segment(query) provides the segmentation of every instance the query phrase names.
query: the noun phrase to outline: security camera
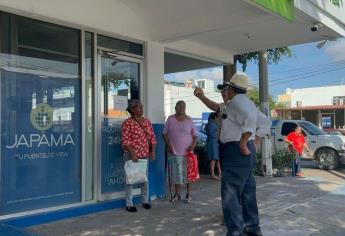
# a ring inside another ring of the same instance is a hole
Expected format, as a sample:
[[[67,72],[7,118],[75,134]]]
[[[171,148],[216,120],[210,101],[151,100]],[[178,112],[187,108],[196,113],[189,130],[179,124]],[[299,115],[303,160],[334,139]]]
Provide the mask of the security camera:
[[[312,32],[317,32],[319,29],[319,24],[313,24],[310,29]]]

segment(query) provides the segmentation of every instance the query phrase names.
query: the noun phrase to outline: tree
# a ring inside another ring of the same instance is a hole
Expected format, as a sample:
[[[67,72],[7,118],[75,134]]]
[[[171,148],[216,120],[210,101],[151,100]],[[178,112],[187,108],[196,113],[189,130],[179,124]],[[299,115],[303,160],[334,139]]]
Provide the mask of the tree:
[[[338,6],[338,7],[343,6],[343,1],[341,0],[330,0],[330,1],[333,5]]]
[[[290,57],[292,56],[292,52],[289,47],[284,47],[280,48],[267,49],[268,59],[268,63],[270,64],[274,63],[276,64],[284,57]],[[250,53],[246,53],[239,55],[234,56],[234,63],[236,67],[236,62],[238,62],[242,64],[242,71],[246,71],[247,66],[248,62],[253,61],[257,63],[259,59],[259,52],[248,52]],[[344,6],[343,5],[343,0],[329,0],[332,4],[338,7]]]
[[[135,78],[133,78],[126,74],[122,72],[111,72],[102,76],[102,83],[103,87],[105,82],[107,85],[107,90],[110,91],[115,88],[116,89],[117,89],[122,85],[126,85],[128,88],[131,82],[135,82]]]
[[[247,91],[247,95],[254,103],[257,107],[260,107],[259,93],[259,89],[256,87],[255,87],[252,89]],[[274,100],[272,96],[269,96],[268,99],[269,105],[269,109],[271,110],[279,108],[286,108],[286,105],[282,103],[276,102]]]
[[[274,107],[274,109],[285,108],[287,108],[287,105],[279,102],[275,102]]]
[[[269,49],[267,50],[268,62],[270,64],[274,63],[276,64],[284,57],[290,57],[292,56],[292,52],[289,47],[281,47],[283,48],[279,48]],[[248,62],[253,61],[257,63],[259,59],[259,52],[248,52],[250,53],[246,53],[239,55],[234,56],[235,65],[237,61],[242,64],[242,71],[246,71],[247,66]]]
[[[257,107],[260,107],[259,93],[259,89],[256,87],[255,87],[252,89],[247,91],[247,95],[254,103]],[[276,108],[276,104],[273,99],[272,96],[270,96],[268,97],[269,105],[270,110]]]

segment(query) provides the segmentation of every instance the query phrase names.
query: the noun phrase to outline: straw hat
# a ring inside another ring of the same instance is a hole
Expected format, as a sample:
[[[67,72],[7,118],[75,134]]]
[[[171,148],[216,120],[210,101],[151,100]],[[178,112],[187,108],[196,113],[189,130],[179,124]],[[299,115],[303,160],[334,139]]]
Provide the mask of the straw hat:
[[[224,81],[223,84],[220,84],[216,87],[220,90],[224,89],[226,87],[230,86],[238,88],[243,90],[247,90],[249,87],[249,79],[247,75],[243,73],[235,73],[237,74],[233,75],[230,81]]]

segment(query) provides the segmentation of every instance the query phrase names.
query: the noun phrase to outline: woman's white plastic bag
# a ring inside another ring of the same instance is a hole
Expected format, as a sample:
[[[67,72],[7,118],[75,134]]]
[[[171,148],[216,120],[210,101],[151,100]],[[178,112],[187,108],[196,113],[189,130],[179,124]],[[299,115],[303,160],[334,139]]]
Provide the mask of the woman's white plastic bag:
[[[133,162],[132,160],[126,161],[124,167],[126,178],[126,183],[129,184],[137,184],[141,183],[148,182],[147,173],[147,160],[145,159],[139,159],[139,161],[137,162]]]

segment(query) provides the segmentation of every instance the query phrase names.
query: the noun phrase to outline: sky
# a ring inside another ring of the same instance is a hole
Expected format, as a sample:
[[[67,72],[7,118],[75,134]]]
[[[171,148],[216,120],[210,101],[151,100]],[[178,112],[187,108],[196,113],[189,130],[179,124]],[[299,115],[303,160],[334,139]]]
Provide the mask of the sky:
[[[269,93],[275,98],[280,94],[284,94],[287,88],[292,88],[292,89],[312,87],[329,86],[345,84],[345,38],[342,38],[335,41],[329,41],[320,50],[316,46],[319,42],[290,46],[293,53],[292,57],[282,59],[277,65],[273,64],[268,66]],[[168,80],[181,82],[190,79],[205,79],[205,78],[213,80],[217,83],[221,83],[223,76],[223,67],[216,67],[205,69],[169,74],[165,74],[165,79]],[[249,63],[246,72],[249,75],[251,84],[258,87],[258,65],[255,63]],[[240,63],[237,67],[239,71],[242,71]]]

